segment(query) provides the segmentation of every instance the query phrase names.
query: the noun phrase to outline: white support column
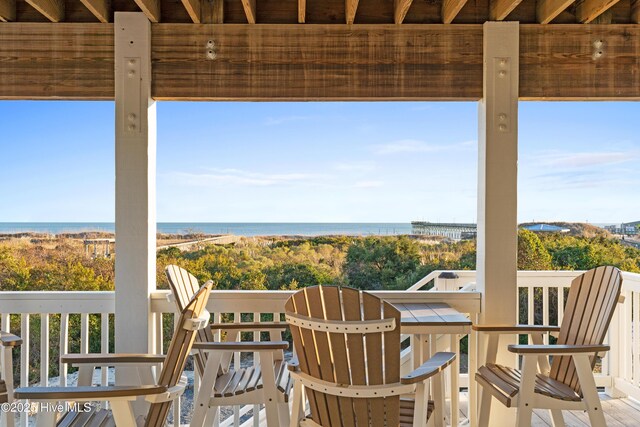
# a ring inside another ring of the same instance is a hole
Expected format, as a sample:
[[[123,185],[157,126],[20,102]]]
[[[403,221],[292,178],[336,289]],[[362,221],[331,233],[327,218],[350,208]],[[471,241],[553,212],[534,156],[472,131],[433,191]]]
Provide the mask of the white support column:
[[[151,95],[151,25],[144,13],[126,12],[116,12],[114,26],[115,38],[116,190],[116,209],[115,344],[117,352],[153,352],[153,323],[150,311],[150,293],[155,289],[156,261],[156,107]]]
[[[480,324],[515,324],[517,320],[517,158],[519,59],[519,24],[515,22],[488,22],[484,24],[483,54],[484,58],[483,77],[483,97],[479,104],[478,199],[477,274],[477,287],[483,294]],[[496,402],[491,407],[491,426],[512,425],[515,414],[504,415],[504,406]],[[509,341],[515,342],[515,336],[508,335],[500,341],[497,362],[513,366],[516,358],[508,354],[506,347]],[[484,360],[484,346],[481,341],[480,362]]]

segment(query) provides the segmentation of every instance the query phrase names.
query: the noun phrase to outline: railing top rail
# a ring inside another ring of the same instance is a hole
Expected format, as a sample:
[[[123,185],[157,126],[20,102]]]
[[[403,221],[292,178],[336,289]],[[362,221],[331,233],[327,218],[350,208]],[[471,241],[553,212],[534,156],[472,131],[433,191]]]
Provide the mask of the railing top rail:
[[[0,313],[25,313],[29,314],[48,313],[115,313],[115,291],[2,291],[0,301]]]
[[[286,301],[295,291],[231,290],[213,290],[206,309],[212,312],[241,312],[245,313],[262,312],[284,312],[284,305]],[[435,292],[413,291],[368,291],[373,294],[390,302],[413,302],[417,301],[426,302],[446,302],[460,311],[467,313],[478,313],[480,310],[481,292],[470,292],[448,291]],[[151,312],[173,312],[175,304],[168,300],[170,293],[167,289],[151,293]]]
[[[115,309],[115,291],[2,291],[0,301],[0,313],[113,313]],[[450,291],[440,291],[424,292],[415,288],[418,283],[425,284],[439,276],[443,271],[456,272],[461,285],[475,280],[476,270],[437,270],[432,272],[415,285],[405,291],[370,291],[383,298],[395,301],[444,301],[460,304],[469,312],[479,311],[480,292]],[[233,290],[215,290],[209,305],[209,310],[240,310],[244,312],[281,312],[285,301],[295,291]],[[518,271],[519,286],[568,286],[572,279],[583,271]],[[151,311],[156,312],[173,312],[173,304],[167,300],[169,290],[158,290],[151,293],[150,297]],[[640,274],[623,271],[623,291],[640,292]]]

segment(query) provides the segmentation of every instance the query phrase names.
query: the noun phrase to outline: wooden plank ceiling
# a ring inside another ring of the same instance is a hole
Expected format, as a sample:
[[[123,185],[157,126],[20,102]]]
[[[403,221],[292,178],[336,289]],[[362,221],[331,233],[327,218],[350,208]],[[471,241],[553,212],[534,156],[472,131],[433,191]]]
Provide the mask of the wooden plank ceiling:
[[[286,24],[402,24],[427,24],[446,23],[476,24],[491,20],[516,20],[522,23],[558,24],[599,23],[628,24],[640,22],[640,0],[0,0],[0,20],[12,22],[113,22],[113,11],[143,11],[152,22],[173,23]]]

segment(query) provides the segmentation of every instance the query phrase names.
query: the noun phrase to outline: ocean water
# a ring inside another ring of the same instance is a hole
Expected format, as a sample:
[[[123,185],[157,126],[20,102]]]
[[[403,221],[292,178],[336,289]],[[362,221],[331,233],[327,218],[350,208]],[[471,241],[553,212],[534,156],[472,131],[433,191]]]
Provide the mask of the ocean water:
[[[181,234],[195,233],[216,234],[230,234],[242,236],[281,235],[300,235],[307,236],[330,235],[388,235],[411,234],[411,223],[405,223],[199,223],[184,223],[162,222],[157,224],[158,233]],[[115,224],[106,222],[34,222],[30,223],[12,222],[0,223],[0,234],[12,233],[33,232],[54,234],[92,231],[115,232]]]

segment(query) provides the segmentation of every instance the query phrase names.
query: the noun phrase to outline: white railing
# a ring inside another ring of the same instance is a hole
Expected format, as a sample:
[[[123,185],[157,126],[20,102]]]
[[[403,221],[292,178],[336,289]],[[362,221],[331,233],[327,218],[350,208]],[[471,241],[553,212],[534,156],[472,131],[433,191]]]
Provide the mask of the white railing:
[[[612,375],[614,379],[613,392],[619,395],[628,395],[640,401],[640,274],[623,272],[623,289],[622,294],[624,301],[621,308],[617,310],[614,316],[610,330],[612,351],[611,355],[612,363]]]
[[[89,353],[90,343],[100,352],[109,353],[110,340],[109,325],[113,320],[115,301],[114,292],[85,292],[64,291],[60,292],[3,292],[0,301],[0,314],[2,330],[16,333],[24,340],[19,350],[19,367],[17,372],[20,386],[27,386],[35,382],[42,385],[50,385],[51,355],[51,338],[57,336],[55,347],[60,355],[66,353],[71,349],[81,353]],[[53,362],[58,365],[59,386],[67,386],[68,364],[60,363],[57,359]],[[31,373],[30,352],[33,349],[40,352],[39,372]],[[69,336],[69,325],[78,322],[80,327],[80,336]],[[28,415],[18,417],[18,425],[25,427],[28,425]],[[108,379],[106,369],[101,375],[100,382],[106,386]],[[94,336],[91,336],[90,321],[95,323]],[[39,323],[39,327],[32,329],[32,323]],[[70,343],[78,344],[75,349],[70,348]],[[15,358],[14,363],[18,362]]]
[[[60,373],[59,385],[66,385],[68,368],[54,357],[55,353],[100,351],[107,353],[113,346],[112,325],[115,306],[114,292],[3,292],[0,301],[0,317],[2,329],[18,334],[23,338],[24,343],[14,356],[17,378],[21,386],[37,383],[51,385],[50,372]],[[598,375],[597,383],[613,395],[628,395],[640,400],[640,274],[623,272],[623,291],[624,301],[616,310],[609,334],[611,351],[602,363],[602,372]],[[575,271],[524,271],[518,273],[519,304],[525,304],[521,322],[555,324],[561,320],[565,291],[574,277],[580,273]],[[474,290],[475,271],[454,271],[458,277],[453,279],[439,278],[442,271],[434,271],[407,291],[379,291],[374,293],[391,302],[445,301],[461,312],[470,314],[474,321],[480,310],[481,295],[477,292],[460,292],[459,289]],[[229,321],[278,320],[291,291],[214,291],[207,307],[216,322]],[[170,323],[175,309],[168,297],[169,291],[156,291],[151,296],[151,309],[154,314],[155,349],[159,354],[170,337],[163,335],[163,320]],[[233,408],[231,414],[221,425],[250,425],[258,422],[257,418],[247,417],[258,409],[250,405]],[[40,351],[40,366],[36,371],[29,360],[32,351]],[[97,382],[107,384],[107,372],[102,372]],[[468,382],[467,375],[461,375],[460,384],[463,388]],[[173,412],[175,420],[180,416],[180,408],[177,404]],[[194,392],[198,390],[198,377],[194,374]],[[19,420],[21,426],[27,426],[27,416]],[[242,363],[239,352],[234,358],[234,363]],[[433,288],[428,292],[420,290],[432,284]],[[542,297],[535,299],[529,297],[536,294]],[[259,333],[252,338],[260,339]]]

